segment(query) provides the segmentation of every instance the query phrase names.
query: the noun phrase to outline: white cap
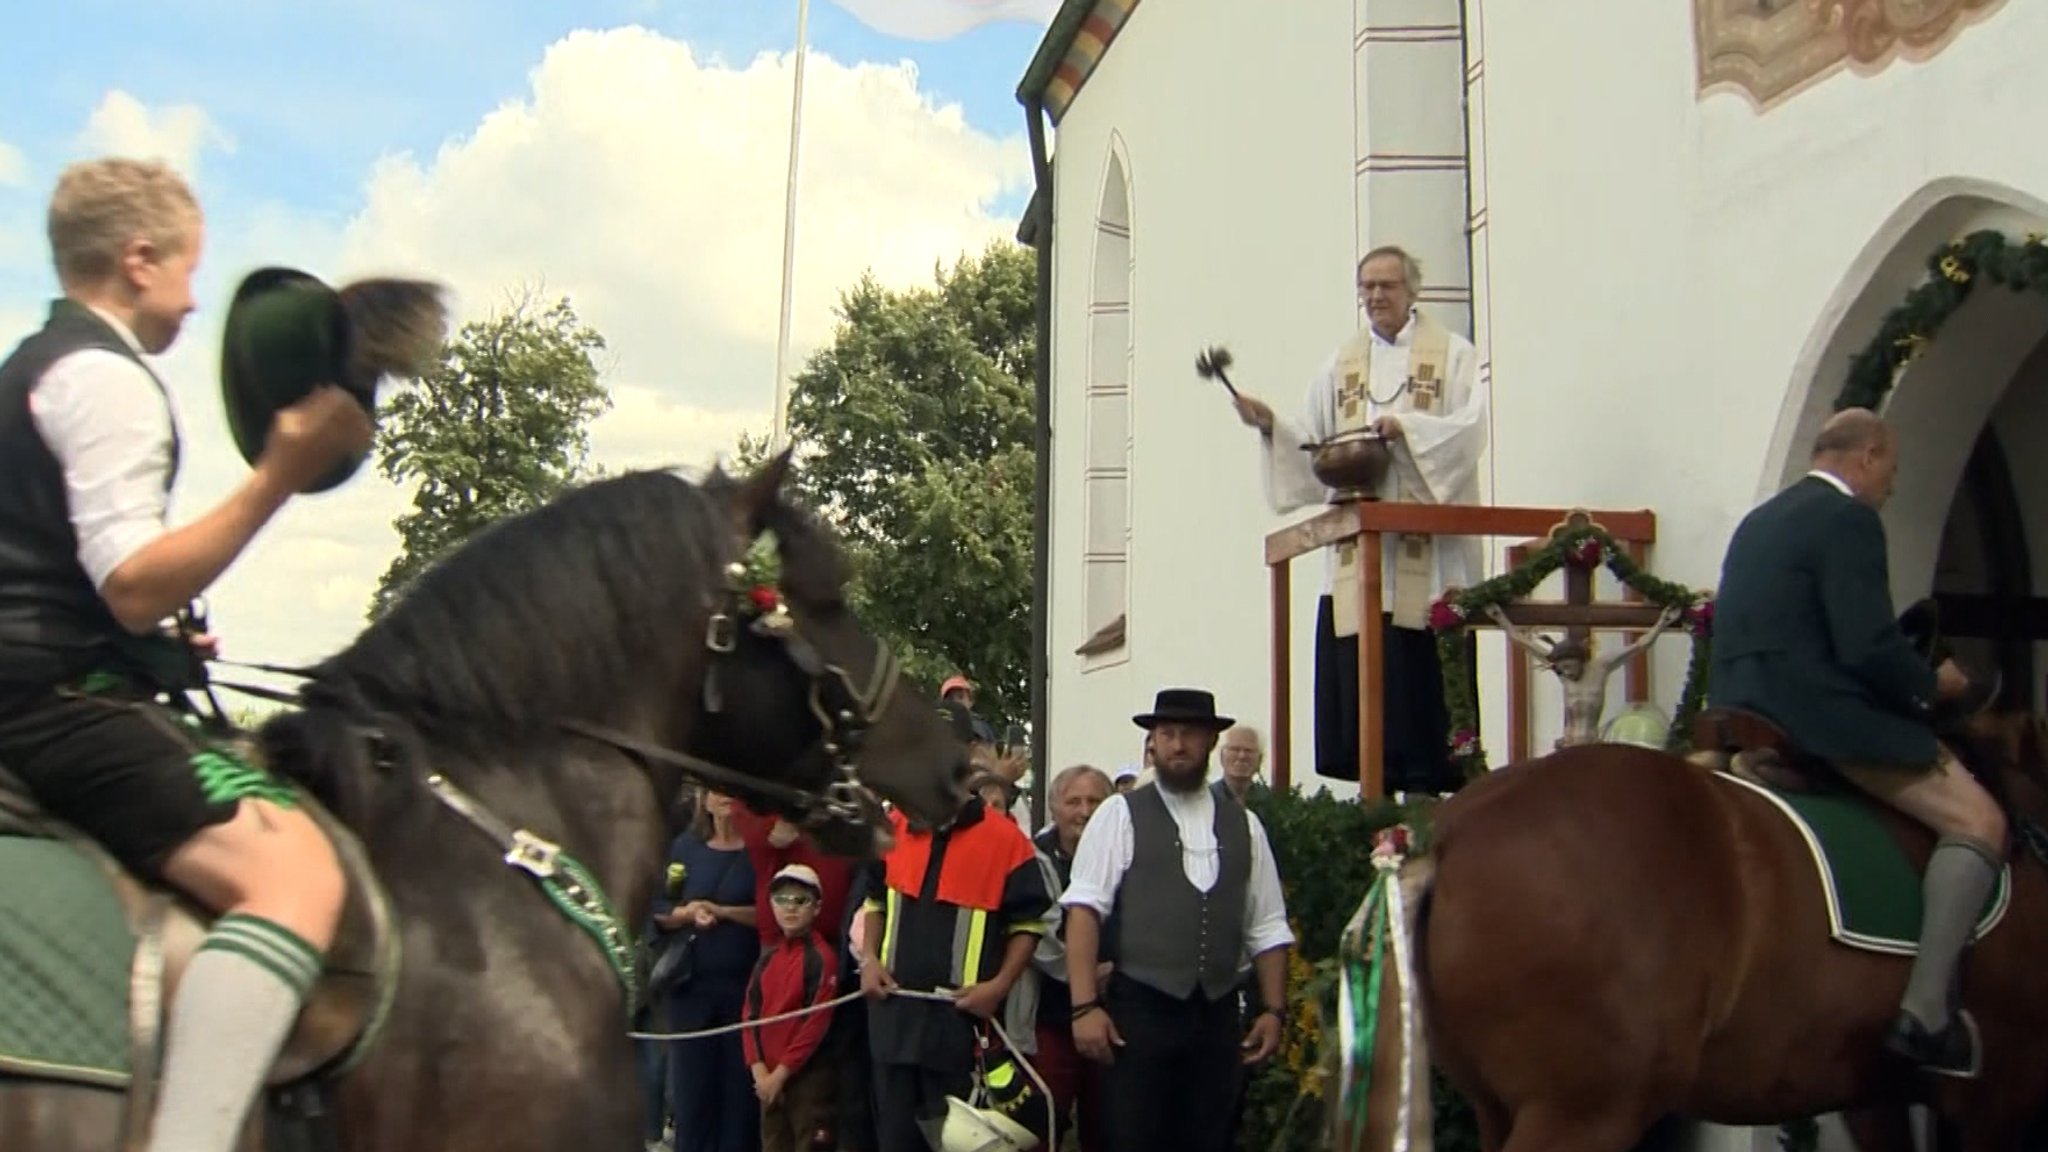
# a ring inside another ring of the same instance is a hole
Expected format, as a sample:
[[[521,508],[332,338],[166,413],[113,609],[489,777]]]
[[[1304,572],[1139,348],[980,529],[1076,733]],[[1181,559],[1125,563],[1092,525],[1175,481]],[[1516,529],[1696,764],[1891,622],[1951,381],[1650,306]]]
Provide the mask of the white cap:
[[[793,863],[785,866],[775,873],[771,881],[771,888],[785,882],[800,884],[810,889],[815,893],[822,895],[822,884],[816,872],[809,866],[799,863]]]
[[[1126,763],[1117,768],[1113,775],[1113,781],[1120,781],[1127,779],[1136,779],[1142,774],[1139,765]]]

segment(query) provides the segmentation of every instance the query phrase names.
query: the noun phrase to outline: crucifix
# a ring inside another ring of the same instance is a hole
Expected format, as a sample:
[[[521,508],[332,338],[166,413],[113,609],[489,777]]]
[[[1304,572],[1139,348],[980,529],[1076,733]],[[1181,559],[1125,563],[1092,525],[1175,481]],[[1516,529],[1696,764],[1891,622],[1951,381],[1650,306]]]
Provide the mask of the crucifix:
[[[1502,608],[1490,605],[1485,611],[1511,642],[1532,654],[1560,680],[1565,700],[1563,733],[1554,745],[1558,748],[1598,742],[1608,680],[1614,669],[1648,646],[1683,617],[1682,609],[1665,608],[1654,626],[1613,654],[1596,659],[1589,628],[1571,626],[1563,639],[1554,639],[1511,623]]]
[[[1566,593],[1563,601],[1523,601],[1486,608],[1485,619],[1469,619],[1470,627],[1498,626],[1513,644],[1534,656],[1541,665],[1557,676],[1564,695],[1564,730],[1555,747],[1597,742],[1606,700],[1606,684],[1612,673],[1685,618],[1683,609],[1666,609],[1643,603],[1596,603],[1594,599],[1594,567],[1568,562],[1562,568]],[[1618,652],[1596,659],[1593,635],[1597,630],[1632,633]],[[1551,539],[1567,530],[1596,524],[1586,512],[1576,510],[1549,532]],[[1555,638],[1538,634],[1537,629],[1563,627],[1563,636]]]

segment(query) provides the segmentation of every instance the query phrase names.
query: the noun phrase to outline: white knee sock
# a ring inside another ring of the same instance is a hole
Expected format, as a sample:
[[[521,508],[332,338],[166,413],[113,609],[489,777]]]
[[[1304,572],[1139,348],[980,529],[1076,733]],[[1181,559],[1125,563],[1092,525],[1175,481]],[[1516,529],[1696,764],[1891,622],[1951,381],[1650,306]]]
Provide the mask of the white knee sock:
[[[254,916],[232,915],[222,918],[207,937],[183,977],[170,1013],[162,1094],[149,1147],[150,1152],[231,1152],[276,1055],[297,1019],[303,1000],[323,969],[320,952],[288,929]]]

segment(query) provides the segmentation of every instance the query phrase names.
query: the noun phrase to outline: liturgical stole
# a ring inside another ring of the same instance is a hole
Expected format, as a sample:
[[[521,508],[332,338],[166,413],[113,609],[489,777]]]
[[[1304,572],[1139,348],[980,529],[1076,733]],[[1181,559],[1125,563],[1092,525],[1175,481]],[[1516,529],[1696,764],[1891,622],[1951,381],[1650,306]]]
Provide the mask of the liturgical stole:
[[[1426,628],[1429,605],[1440,590],[1433,588],[1435,539],[1426,535],[1396,535],[1384,542],[1395,549],[1393,585],[1386,600],[1394,626],[1413,629]],[[1398,393],[1383,406],[1383,412],[1438,412],[1448,369],[1450,346],[1448,331],[1419,311],[1414,314],[1415,334],[1409,351],[1406,405]],[[1336,427],[1339,435],[1371,427],[1372,363],[1373,336],[1369,327],[1360,330],[1339,351],[1337,364]],[[1337,562],[1331,588],[1334,633],[1341,637],[1359,633],[1360,594],[1360,542],[1355,539],[1336,544]],[[1393,468],[1397,500],[1428,502],[1428,494],[1413,491],[1400,467]]]

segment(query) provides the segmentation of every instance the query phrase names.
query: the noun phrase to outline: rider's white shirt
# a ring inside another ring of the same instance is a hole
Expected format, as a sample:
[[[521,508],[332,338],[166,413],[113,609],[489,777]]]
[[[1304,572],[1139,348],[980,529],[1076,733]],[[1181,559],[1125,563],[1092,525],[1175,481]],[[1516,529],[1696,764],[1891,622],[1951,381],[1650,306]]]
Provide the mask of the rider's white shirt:
[[[29,393],[29,409],[41,438],[63,469],[72,523],[79,542],[79,560],[96,587],[103,587],[110,573],[163,532],[168,504],[164,478],[172,463],[174,420],[161,389],[144,368],[119,354],[102,349],[85,349],[64,356],[52,363]],[[142,349],[130,330],[112,316],[95,310],[141,356]]]
[[[1118,887],[1134,856],[1134,837],[1126,795],[1114,795],[1104,802],[1089,819],[1074,853],[1070,884],[1059,900],[1063,907],[1086,906],[1105,919],[1113,911]],[[1276,947],[1290,945],[1296,940],[1287,923],[1284,898],[1266,833],[1257,815],[1247,812],[1251,844],[1251,863],[1245,915],[1245,956],[1249,958]],[[1184,795],[1162,788],[1156,789],[1176,823],[1183,849],[1183,872],[1198,891],[1208,892],[1220,877],[1220,849],[1214,829],[1214,795],[1208,786]]]
[[[1843,479],[1823,469],[1814,469],[1805,474],[1809,477],[1818,478],[1830,484],[1844,495],[1854,498],[1854,492]]]

